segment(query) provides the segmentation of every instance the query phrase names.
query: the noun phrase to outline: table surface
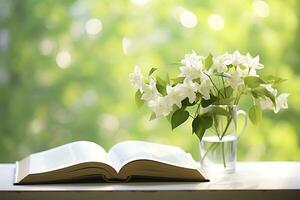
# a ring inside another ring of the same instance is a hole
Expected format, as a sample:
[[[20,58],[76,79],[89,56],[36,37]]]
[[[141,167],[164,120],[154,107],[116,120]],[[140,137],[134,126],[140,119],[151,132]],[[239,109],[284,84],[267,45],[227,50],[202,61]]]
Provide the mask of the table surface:
[[[247,192],[250,199],[252,192],[255,198],[255,192],[262,192],[263,195],[270,195],[277,194],[277,198],[281,195],[293,195],[291,197],[300,197],[300,162],[237,162],[236,173],[223,175],[210,176],[210,182],[143,182],[121,183],[92,183],[70,184],[57,184],[35,185],[13,185],[13,181],[15,164],[0,164],[0,197],[14,197],[10,195],[23,195],[22,198],[27,197],[32,199],[33,192],[37,198],[39,192],[46,192],[55,196],[51,197],[56,198],[55,194],[63,195],[65,197],[72,194],[67,192],[76,192],[78,199],[83,191],[87,196],[96,193],[95,197],[105,194],[104,196],[109,198],[115,195],[111,192],[125,192],[122,198],[126,197],[125,193],[128,193],[127,198],[131,200],[130,193],[134,192],[135,197],[143,198],[140,194],[146,193],[150,199],[155,199],[153,195],[149,197],[149,192],[155,192],[162,195],[173,194],[176,192],[181,192],[184,198],[184,193],[195,192],[192,196],[198,197],[202,194],[208,197],[212,196],[226,198],[225,192],[231,192],[232,196],[236,190],[239,193],[235,193],[240,197]],[[179,193],[174,197],[180,197]],[[210,191],[215,191],[214,195]]]

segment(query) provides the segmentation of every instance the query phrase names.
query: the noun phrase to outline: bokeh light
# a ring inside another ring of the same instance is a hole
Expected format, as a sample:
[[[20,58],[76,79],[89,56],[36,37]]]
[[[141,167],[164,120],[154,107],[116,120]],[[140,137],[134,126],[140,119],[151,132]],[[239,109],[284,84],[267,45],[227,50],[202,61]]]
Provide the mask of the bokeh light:
[[[132,3],[137,6],[142,6],[146,5],[151,1],[149,0],[131,0]]]
[[[189,11],[183,11],[180,15],[180,21],[183,26],[187,28],[194,28],[197,24],[197,17],[193,12]]]
[[[268,4],[264,1],[260,0],[254,0],[253,2],[253,6],[252,4],[253,8],[254,14],[259,17],[268,17],[269,15],[269,8]]]
[[[39,44],[39,49],[42,55],[47,55],[51,54],[54,48],[54,46],[53,42],[49,39],[43,39]]]
[[[71,56],[69,52],[70,51],[64,50],[63,50],[59,52],[58,53],[56,56],[56,62],[58,66],[59,67],[63,69],[68,68],[70,66],[71,62]]]
[[[99,34],[102,29],[102,24],[100,20],[96,18],[92,18],[88,20],[85,25],[85,29],[88,34],[93,36]]]
[[[129,55],[130,54],[130,50],[132,46],[132,40],[129,38],[128,37],[124,37],[122,40],[122,48],[125,55]]]
[[[111,114],[107,113],[103,113],[99,118],[99,126],[109,133],[112,133],[118,130],[119,128],[119,121],[117,117]]]
[[[223,17],[217,14],[211,14],[213,15],[209,15],[208,18],[208,23],[209,27],[216,31],[222,30],[224,27],[224,21]]]

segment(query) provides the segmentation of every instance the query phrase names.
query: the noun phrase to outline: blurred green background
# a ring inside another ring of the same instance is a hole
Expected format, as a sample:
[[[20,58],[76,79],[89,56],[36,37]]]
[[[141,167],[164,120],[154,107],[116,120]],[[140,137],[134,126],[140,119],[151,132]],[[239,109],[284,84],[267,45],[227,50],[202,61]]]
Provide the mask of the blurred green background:
[[[174,77],[178,72],[178,66],[171,63],[177,62],[186,54],[194,50],[199,54],[231,52],[238,49],[243,53],[259,54],[265,67],[262,73],[280,76],[289,79],[278,89],[289,93],[289,108],[276,115],[272,112],[265,112],[263,122],[257,126],[249,124],[238,145],[238,160],[300,160],[300,105],[300,23],[300,2],[296,0],[271,0],[267,1],[255,0],[227,0],[221,1],[187,0],[166,1],[152,0],[111,1],[107,0],[66,0],[62,1],[44,0],[0,0],[0,162],[13,162],[31,153],[43,150],[77,140],[89,140],[100,144],[107,149],[119,141],[130,139],[139,139],[177,145],[192,153],[195,159],[198,159],[198,138],[191,135],[191,126],[190,121],[172,132],[169,124],[165,118],[149,121],[150,112],[147,108],[137,109],[134,102],[134,92],[128,81],[128,75],[136,65],[140,65],[145,75],[151,67],[159,67],[162,77],[167,71]],[[247,110],[246,103],[242,103],[241,107]]]

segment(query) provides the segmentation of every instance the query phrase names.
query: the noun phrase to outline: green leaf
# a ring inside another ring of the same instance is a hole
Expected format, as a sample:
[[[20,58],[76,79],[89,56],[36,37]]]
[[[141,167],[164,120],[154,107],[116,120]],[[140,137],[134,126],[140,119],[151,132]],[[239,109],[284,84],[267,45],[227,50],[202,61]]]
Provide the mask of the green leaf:
[[[176,111],[175,111],[172,116],[171,121],[172,130],[173,130],[180,125],[186,121],[189,117],[189,112],[185,110],[181,109],[180,109]]]
[[[212,54],[210,52],[209,54],[205,60],[205,69],[208,69],[212,66],[213,62],[212,58],[213,58]]]
[[[170,78],[168,73],[166,76],[166,84],[170,85]]]
[[[171,112],[170,114],[166,116],[166,118],[171,125],[171,119],[174,112]]]
[[[261,84],[265,84],[266,82],[260,78],[255,76],[248,76],[244,78],[245,84],[250,88],[255,88],[259,86]]]
[[[218,102],[217,100],[215,104],[218,105],[231,105],[231,103],[236,99],[234,97],[230,97],[230,98],[219,99]]]
[[[150,121],[154,119],[156,119],[156,114],[153,112],[152,111],[149,121]]]
[[[186,107],[188,106],[192,106],[196,104],[194,103],[196,102],[190,103],[188,98],[186,98],[180,102],[183,104],[181,105]]]
[[[218,98],[212,95],[210,95],[210,99],[208,100],[206,100],[202,98],[201,101],[201,105],[203,108],[208,107],[208,106],[213,104],[214,103],[218,100]]]
[[[192,134],[196,133],[198,130],[199,132],[200,126],[201,119],[199,118],[201,118],[200,115],[198,115],[193,119],[192,124]]]
[[[235,67],[231,64],[227,65],[227,68],[229,69]]]
[[[156,84],[157,89],[159,93],[165,96],[167,94],[166,89],[165,87],[159,84]]]
[[[195,78],[197,79],[193,79],[192,81],[200,84],[201,82],[200,78]]]
[[[279,84],[287,80],[288,79],[284,79],[276,76],[270,75],[268,77],[267,75],[264,79],[269,83],[273,85]]]
[[[266,89],[265,90],[265,94],[266,92],[265,96],[270,98],[274,106],[276,106],[276,101],[275,97],[271,92]]]
[[[204,134],[206,130],[207,129],[211,127],[213,123],[213,120],[211,116],[207,116],[201,115],[203,116],[197,115],[195,119],[193,120],[192,125],[192,133],[195,133],[199,139],[201,141]]]
[[[192,106],[198,103],[198,102],[201,98],[201,96],[198,92],[196,95],[196,98],[194,102],[192,103],[190,103],[188,98],[185,98],[185,99],[181,101],[183,107]]]
[[[269,91],[264,87],[260,86],[259,87],[252,89],[251,92],[254,98],[265,97],[266,97],[270,98],[272,102],[274,105],[275,107],[276,105],[275,96]]]
[[[148,76],[150,76],[159,68],[151,68],[148,74]]]
[[[226,97],[230,97],[232,94],[234,90],[233,89],[231,86],[230,86],[220,89],[220,92]]]
[[[166,86],[166,81],[165,81],[161,78],[158,76],[156,76],[156,80],[158,84],[159,83],[161,85]]]
[[[193,121],[192,125],[193,133],[195,133],[199,139],[201,141],[205,132],[205,130],[202,126],[198,125],[200,124],[200,122],[196,117]]]
[[[177,77],[179,78],[174,78],[170,80],[174,83],[173,84],[183,83],[184,79],[184,77]]]
[[[169,115],[166,116],[166,118],[171,125],[171,121],[173,113],[179,109],[185,110],[184,109],[187,107],[183,106],[180,108],[176,105],[175,104],[172,106],[172,110],[169,114]]]
[[[160,94],[165,95],[167,94],[166,89],[166,85],[167,83],[162,79],[158,76],[156,78],[156,85],[157,89]]]
[[[227,116],[229,114],[227,110],[221,107],[212,107],[212,110],[211,111],[213,115],[222,115]]]
[[[252,123],[256,125],[257,124],[261,121],[262,117],[262,112],[260,107],[256,105],[255,105],[251,107],[248,112],[249,118],[250,119]]]
[[[144,102],[141,98],[142,97],[142,93],[138,90],[135,94],[135,101],[138,108],[141,108],[143,106]]]

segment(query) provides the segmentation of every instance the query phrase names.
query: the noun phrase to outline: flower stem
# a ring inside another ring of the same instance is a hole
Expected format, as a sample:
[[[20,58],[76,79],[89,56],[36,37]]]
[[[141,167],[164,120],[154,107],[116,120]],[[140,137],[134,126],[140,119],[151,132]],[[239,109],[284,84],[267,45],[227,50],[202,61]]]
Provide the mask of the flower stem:
[[[213,85],[215,89],[216,90],[218,95],[220,94],[224,99],[224,96],[219,90],[211,78],[210,75],[209,75],[205,73],[204,73],[207,77],[208,75],[208,77]]]
[[[221,78],[222,80],[224,91],[225,99],[227,96],[225,87],[225,83],[223,75]]]
[[[225,152],[224,146],[225,145],[223,140],[222,142],[222,140],[226,133],[229,127],[232,120],[232,117],[230,117],[227,121],[227,122],[226,126],[220,138],[221,146],[222,144],[221,148],[222,154],[222,159],[224,168],[226,168]]]
[[[222,139],[225,135],[227,131],[232,120],[232,117],[230,117],[227,121],[226,127],[225,128],[220,138],[221,141]]]
[[[225,146],[224,142],[221,143],[222,147],[221,145],[222,150],[221,148],[222,152],[222,156],[223,164],[224,168],[226,168],[226,164],[225,155],[225,150],[224,146]]]
[[[196,118],[197,114],[198,115],[201,103],[200,101],[199,103],[196,110],[195,114],[193,118]]]
[[[207,151],[206,151],[201,159],[200,163],[202,164],[204,160],[210,151],[212,151],[216,148],[214,147],[217,147],[218,143],[213,143],[208,147]]]

